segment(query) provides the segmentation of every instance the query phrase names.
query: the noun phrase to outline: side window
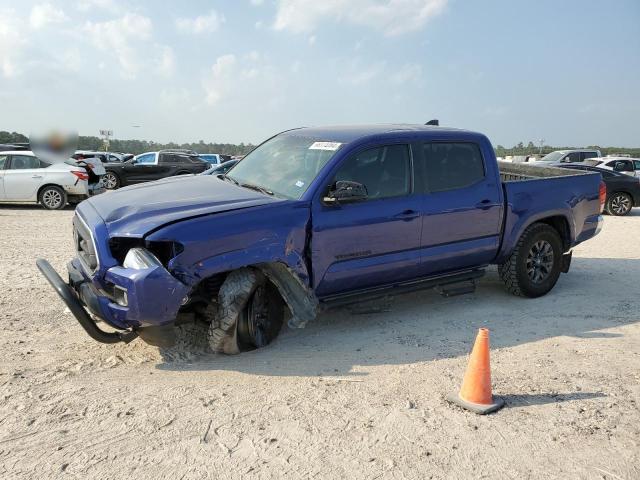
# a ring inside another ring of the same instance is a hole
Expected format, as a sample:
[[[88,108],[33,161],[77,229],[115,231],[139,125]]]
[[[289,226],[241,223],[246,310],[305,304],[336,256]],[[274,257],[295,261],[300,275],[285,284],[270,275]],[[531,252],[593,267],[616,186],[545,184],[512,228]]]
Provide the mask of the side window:
[[[135,163],[138,164],[151,164],[155,163],[155,154],[153,153],[149,153],[151,154],[146,154],[142,155],[137,158]]]
[[[478,145],[471,143],[445,143],[436,142],[423,144],[425,185],[429,192],[437,192],[464,188],[472,185],[482,180],[485,176],[484,162]]]
[[[160,153],[159,156],[159,163],[165,164],[170,163],[175,163],[174,156],[174,155],[167,153]]]
[[[32,156],[20,155],[12,155],[10,169],[14,170],[25,169],[34,169],[41,168],[40,162],[38,158]]]
[[[4,169],[7,162],[8,157],[5,155],[0,155],[0,170],[2,170]]]
[[[616,167],[613,167],[618,171],[628,172],[632,172],[634,171],[632,162],[630,161],[618,161]]]
[[[582,158],[583,160],[591,158],[595,158],[597,157],[597,153],[595,152],[582,152]]]
[[[564,157],[562,161],[565,162],[580,162],[580,153],[578,152],[571,152]]]
[[[634,170],[640,170],[640,160],[635,160],[633,161],[634,165]]]
[[[333,184],[338,181],[351,181],[363,184],[367,188],[368,200],[374,200],[408,195],[411,191],[411,165],[408,145],[390,145],[366,150],[347,159],[342,165],[333,180]]]

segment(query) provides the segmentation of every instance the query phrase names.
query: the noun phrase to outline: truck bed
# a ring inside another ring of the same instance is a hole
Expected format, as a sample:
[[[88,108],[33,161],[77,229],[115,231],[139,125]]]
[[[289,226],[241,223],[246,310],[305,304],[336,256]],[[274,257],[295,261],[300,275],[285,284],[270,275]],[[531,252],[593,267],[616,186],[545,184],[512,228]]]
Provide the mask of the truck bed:
[[[504,182],[509,182],[531,180],[559,177],[579,176],[590,173],[585,171],[535,165],[529,165],[521,163],[516,163],[497,161],[501,180]]]
[[[498,161],[498,165],[506,206],[505,212],[503,240],[497,262],[504,259],[511,252],[527,225],[539,220],[553,221],[561,231],[567,250],[594,235],[598,226],[598,219],[600,214],[599,191],[601,176],[597,173],[577,170],[503,162]]]

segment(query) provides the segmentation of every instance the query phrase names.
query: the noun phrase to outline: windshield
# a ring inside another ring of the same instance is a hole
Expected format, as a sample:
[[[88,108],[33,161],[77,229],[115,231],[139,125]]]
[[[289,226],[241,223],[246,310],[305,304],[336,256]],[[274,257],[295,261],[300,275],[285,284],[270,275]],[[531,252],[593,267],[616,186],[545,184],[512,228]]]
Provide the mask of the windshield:
[[[565,152],[556,151],[548,154],[541,159],[541,161],[549,161],[553,162],[558,161],[562,158],[565,153]]]
[[[302,196],[319,172],[333,156],[340,147],[341,143],[320,141],[311,138],[293,135],[280,135],[269,140],[251,152],[226,175],[240,184],[260,187],[264,190],[285,198],[298,199]]]

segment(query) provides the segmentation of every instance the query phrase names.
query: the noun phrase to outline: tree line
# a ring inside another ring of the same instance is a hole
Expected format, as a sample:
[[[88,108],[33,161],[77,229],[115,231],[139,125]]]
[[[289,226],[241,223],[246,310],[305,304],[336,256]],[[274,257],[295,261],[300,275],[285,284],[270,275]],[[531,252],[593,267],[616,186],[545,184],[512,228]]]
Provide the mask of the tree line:
[[[494,149],[497,157],[525,155],[540,154],[544,155],[556,150],[567,150],[579,148],[584,148],[600,150],[603,156],[609,155],[622,154],[629,155],[635,158],[640,158],[640,147],[629,148],[621,147],[604,147],[593,145],[584,147],[568,146],[562,146],[536,145],[531,141],[525,145],[522,141],[510,148],[505,147],[501,145],[497,145]]]
[[[115,139],[110,141],[109,150],[113,152],[119,152],[136,154],[164,149],[189,149],[201,153],[214,153],[230,155],[245,155],[253,149],[255,145],[242,143],[238,144],[205,142],[201,139],[199,142],[178,144],[174,142],[164,143],[142,140],[121,140]],[[530,141],[525,145],[522,141],[510,148],[498,144],[495,148],[496,155],[500,157],[515,155],[545,154],[555,150],[560,150],[584,147],[557,147],[546,145],[541,147]],[[103,139],[93,136],[78,136],[78,150],[104,150],[104,144]],[[629,148],[614,147],[587,146],[587,148],[599,149],[603,155],[614,154],[627,154],[640,159],[640,147]],[[17,143],[28,142],[28,137],[17,132],[0,131],[0,144],[7,143]]]
[[[187,149],[195,151],[198,153],[214,153],[230,155],[245,155],[255,148],[254,145],[242,143],[238,144],[206,142],[202,140],[198,142],[186,143],[177,143],[173,142],[165,143],[143,140],[124,140],[114,139],[109,142],[109,151],[114,152],[130,153],[135,155],[146,152],[167,149]],[[78,150],[95,150],[93,151],[105,150],[103,139],[93,136],[78,136]],[[28,137],[20,133],[16,132],[0,131],[0,144],[24,143],[29,141]]]

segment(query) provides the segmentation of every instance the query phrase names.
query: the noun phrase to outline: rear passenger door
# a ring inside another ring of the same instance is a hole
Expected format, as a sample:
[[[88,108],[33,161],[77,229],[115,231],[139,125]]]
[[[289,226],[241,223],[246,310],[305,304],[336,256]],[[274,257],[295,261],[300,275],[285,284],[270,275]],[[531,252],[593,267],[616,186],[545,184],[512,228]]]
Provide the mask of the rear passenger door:
[[[488,175],[483,155],[478,143],[447,141],[443,142],[427,142],[416,145],[416,157],[419,161],[420,186],[422,194],[421,274],[426,276],[490,263],[496,255],[499,246],[503,205],[500,184],[495,177]]]

